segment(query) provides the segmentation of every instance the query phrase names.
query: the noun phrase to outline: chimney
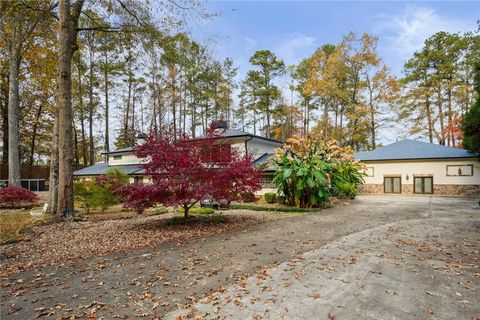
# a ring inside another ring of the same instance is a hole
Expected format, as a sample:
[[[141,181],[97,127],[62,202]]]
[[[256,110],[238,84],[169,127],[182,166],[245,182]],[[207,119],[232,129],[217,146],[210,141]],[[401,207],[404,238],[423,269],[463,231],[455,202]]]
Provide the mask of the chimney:
[[[142,133],[139,133],[136,138],[136,145],[140,145],[144,144],[147,137],[146,134]]]
[[[226,129],[224,130],[228,129],[228,125],[227,121],[223,120],[217,120],[212,123],[215,125],[216,129]]]

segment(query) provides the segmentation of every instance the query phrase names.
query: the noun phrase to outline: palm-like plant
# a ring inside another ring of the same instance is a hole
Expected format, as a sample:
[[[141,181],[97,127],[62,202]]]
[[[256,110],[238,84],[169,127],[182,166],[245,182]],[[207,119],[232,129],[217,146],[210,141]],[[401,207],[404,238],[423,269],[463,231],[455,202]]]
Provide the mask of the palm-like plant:
[[[284,196],[288,204],[299,207],[318,207],[329,201],[331,190],[339,190],[348,191],[346,196],[351,197],[355,195],[357,186],[363,182],[363,176],[361,172],[361,165],[353,160],[353,153],[351,149],[339,147],[336,141],[324,142],[308,138],[290,138],[282,148],[276,150],[276,154],[273,160],[277,168],[273,181],[277,186],[279,194]]]

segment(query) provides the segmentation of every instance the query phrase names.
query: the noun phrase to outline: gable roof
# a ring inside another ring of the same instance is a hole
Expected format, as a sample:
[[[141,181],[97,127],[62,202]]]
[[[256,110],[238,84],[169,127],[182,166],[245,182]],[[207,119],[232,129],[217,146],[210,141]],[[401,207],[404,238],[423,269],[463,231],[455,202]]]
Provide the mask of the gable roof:
[[[234,129],[218,129],[224,131],[219,134],[223,137],[229,138],[244,137],[250,137],[267,141],[272,142],[279,145],[283,145],[283,142],[280,141],[275,139],[268,138],[261,136],[245,132],[240,130]],[[202,136],[199,138],[203,138],[206,136]]]
[[[127,147],[119,149],[118,149],[108,152],[101,153],[106,155],[110,154],[125,153],[132,153],[134,147],[130,146],[132,147]]]
[[[401,160],[424,159],[435,159],[458,158],[469,158],[476,157],[476,155],[464,149],[457,149],[441,145],[432,144],[430,143],[407,139],[405,139],[371,151],[359,152],[355,154],[355,159],[362,161],[389,160]]]

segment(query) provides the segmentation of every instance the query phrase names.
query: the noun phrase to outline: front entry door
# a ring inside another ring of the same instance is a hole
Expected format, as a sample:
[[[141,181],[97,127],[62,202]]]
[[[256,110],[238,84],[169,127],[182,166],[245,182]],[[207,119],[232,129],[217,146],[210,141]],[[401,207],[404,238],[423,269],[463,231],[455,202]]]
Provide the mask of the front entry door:
[[[401,193],[401,177],[384,177],[384,193]]]
[[[414,193],[419,194],[433,194],[433,177],[414,177]]]

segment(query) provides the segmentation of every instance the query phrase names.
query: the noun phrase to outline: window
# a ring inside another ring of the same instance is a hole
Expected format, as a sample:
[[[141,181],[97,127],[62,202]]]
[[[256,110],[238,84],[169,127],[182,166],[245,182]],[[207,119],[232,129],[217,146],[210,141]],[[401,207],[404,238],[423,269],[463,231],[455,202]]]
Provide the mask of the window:
[[[142,184],[143,182],[143,176],[135,176],[134,179],[134,184]]]
[[[414,193],[419,194],[433,194],[433,177],[414,177]]]
[[[449,176],[473,176],[473,164],[463,164],[461,165],[447,165],[446,168],[446,175]]]
[[[112,159],[117,160],[121,160],[122,159],[122,155],[116,155],[112,157],[114,158]]]
[[[262,186],[263,187],[270,187],[274,186],[273,181],[272,183],[273,177],[273,175],[264,175],[260,177],[260,183]]]
[[[384,177],[384,193],[401,193],[401,177],[399,176],[397,177]]]
[[[373,177],[374,175],[374,167],[367,167],[366,169],[365,167],[364,173],[365,173],[367,177]]]
[[[45,180],[35,179],[23,179],[19,182],[21,182],[21,187],[33,191],[46,191],[47,189],[45,184]],[[8,185],[8,182],[7,182],[5,186]]]

